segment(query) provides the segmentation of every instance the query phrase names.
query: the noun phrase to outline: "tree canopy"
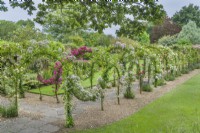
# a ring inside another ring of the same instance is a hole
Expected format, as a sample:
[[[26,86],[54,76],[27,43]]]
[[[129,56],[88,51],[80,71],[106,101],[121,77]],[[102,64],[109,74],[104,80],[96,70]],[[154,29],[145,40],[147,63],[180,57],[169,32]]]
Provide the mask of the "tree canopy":
[[[198,27],[200,27],[200,10],[198,6],[191,4],[190,4],[187,6],[182,7],[182,9],[178,12],[177,12],[173,15],[172,20],[181,26],[183,26],[187,24],[190,20],[195,22]]]
[[[6,6],[5,7],[5,2],[2,0],[0,0],[0,11],[7,11],[8,10]]]
[[[0,39],[8,41],[21,42],[33,39],[38,40],[46,39],[46,35],[43,34],[40,30],[36,28],[34,22],[32,20],[28,19],[29,20],[20,20],[16,22],[9,21],[5,20],[0,20]]]
[[[91,28],[100,33],[102,33],[104,29],[112,26],[113,25],[120,25],[121,28],[117,31],[117,36],[126,36],[131,38],[135,35],[142,33],[145,29],[145,25],[144,22],[150,21],[156,23],[160,22],[165,16],[165,12],[162,5],[157,4],[157,0],[132,0],[121,2],[117,0],[112,0],[112,2],[107,2],[98,0],[92,0],[94,1],[88,0],[81,1],[67,0],[58,0],[60,1],[52,0],[43,0],[43,2],[39,3],[38,6],[39,11],[38,11],[36,16],[35,21],[41,24],[45,24],[45,23],[50,20],[46,18],[50,16],[49,15],[56,12],[63,18],[67,18],[70,23],[69,27],[72,27],[72,29],[75,27],[87,27]],[[32,13],[36,8],[33,1],[29,1],[17,2],[16,1],[10,3],[12,7],[18,6],[28,11],[28,14],[32,14]]]
[[[164,36],[177,34],[178,33],[181,31],[181,27],[172,21],[170,18],[166,17],[163,23],[164,24],[154,26],[151,31],[150,34],[151,43],[154,43],[158,41],[158,39],[159,39]]]
[[[0,39],[6,40],[10,37],[10,33],[11,34],[17,29],[17,25],[13,22],[4,20],[0,20]]]
[[[191,21],[189,21],[188,24],[183,26],[182,31],[178,34],[178,38],[180,41],[180,39],[184,40],[188,40],[193,44],[200,44],[200,37],[199,39],[200,33],[200,28],[198,28],[195,22]]]

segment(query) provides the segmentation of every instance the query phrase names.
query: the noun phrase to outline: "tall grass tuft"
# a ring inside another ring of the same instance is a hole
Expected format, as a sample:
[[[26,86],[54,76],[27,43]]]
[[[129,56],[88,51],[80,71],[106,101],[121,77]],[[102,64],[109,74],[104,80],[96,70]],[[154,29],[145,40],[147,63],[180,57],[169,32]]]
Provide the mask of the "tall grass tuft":
[[[12,104],[7,107],[0,105],[0,116],[7,118],[16,117],[18,116],[18,110],[16,105],[12,103]]]

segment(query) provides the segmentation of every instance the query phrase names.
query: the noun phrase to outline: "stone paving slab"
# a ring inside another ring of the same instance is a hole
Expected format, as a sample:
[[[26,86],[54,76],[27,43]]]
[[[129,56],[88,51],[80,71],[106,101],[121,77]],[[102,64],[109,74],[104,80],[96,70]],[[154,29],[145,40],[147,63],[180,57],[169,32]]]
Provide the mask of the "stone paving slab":
[[[7,127],[7,129],[8,131],[16,133],[20,133],[20,131],[24,129],[25,125],[24,124],[20,124],[16,123],[12,125],[13,126]]]
[[[27,121],[32,121],[31,118],[26,117],[23,117],[19,118],[15,118],[17,119],[13,120],[13,123],[16,122],[19,124],[27,124]]]
[[[46,124],[48,123],[40,120],[33,120],[27,124],[28,127],[37,128],[39,128],[45,125]]]
[[[8,131],[8,128],[0,128],[0,133],[14,133],[10,131]]]
[[[37,128],[25,127],[27,128],[25,128],[18,133],[40,133],[42,131]]]
[[[51,133],[55,132],[59,130],[59,127],[54,125],[48,123],[58,120],[54,118],[47,118],[47,117],[43,119],[39,120],[33,120],[30,118],[26,117],[22,117],[22,118],[9,119],[5,121],[1,122],[0,123],[0,133]]]
[[[42,131],[39,133],[51,133],[47,131],[46,131]]]
[[[51,133],[55,132],[59,130],[59,127],[51,124],[47,124],[47,125],[42,126],[40,129],[47,132]]]

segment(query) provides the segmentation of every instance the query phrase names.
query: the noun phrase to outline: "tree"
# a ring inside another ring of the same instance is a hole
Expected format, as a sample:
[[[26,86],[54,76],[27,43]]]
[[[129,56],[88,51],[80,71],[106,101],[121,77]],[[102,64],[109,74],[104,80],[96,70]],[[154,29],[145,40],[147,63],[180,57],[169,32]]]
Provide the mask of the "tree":
[[[19,7],[25,10],[27,10],[28,14],[31,15],[34,13],[32,12],[36,10],[35,3],[34,4],[33,0],[24,0],[23,3],[22,0],[21,1],[21,2],[19,2],[16,0],[9,0],[10,5],[14,8],[17,7]]]
[[[25,20],[20,20],[16,22],[16,24],[22,27],[30,26],[31,27],[35,27],[35,25],[34,21],[33,21],[29,19]]]
[[[154,26],[151,31],[150,33],[150,37],[151,43],[154,43],[158,41],[158,39],[159,39],[164,36],[171,35],[169,36],[179,33],[181,31],[181,27],[176,24],[172,21],[171,20],[170,18],[166,17],[163,23],[164,24]]]
[[[140,35],[133,38],[135,40],[139,42],[144,45],[146,44],[150,44],[150,39],[149,35],[146,31],[140,34]]]
[[[84,0],[85,1],[80,1],[68,0],[70,1],[62,0],[57,1],[47,0],[43,0],[43,2],[38,5],[39,10],[36,17],[35,21],[41,24],[45,23],[45,19],[49,13],[60,9],[60,15],[64,16],[69,15],[75,23],[79,23],[83,27],[88,26],[101,34],[105,28],[109,27],[113,24],[114,25],[120,25],[121,27],[117,32],[118,36],[126,36],[131,38],[133,34],[134,35],[142,33],[145,29],[143,22],[146,21],[151,21],[155,23],[159,22],[164,18],[165,12],[162,5],[158,5],[156,0],[133,0],[124,2],[120,2],[117,0],[112,0],[112,2]],[[18,6],[22,8],[27,10],[30,15],[35,9],[33,1],[15,2],[11,2],[11,6],[14,7]],[[67,9],[68,11],[75,12],[72,14],[65,14],[63,11]],[[78,15],[74,13],[78,11]],[[128,15],[131,17],[126,17]]]
[[[139,34],[145,30],[144,21],[160,22],[164,16],[165,12],[163,9],[162,5],[158,5],[154,0],[148,0],[150,1],[145,0],[137,1],[139,0],[122,2],[115,1],[111,2],[99,1],[98,2],[94,1],[84,1],[74,2],[76,1],[67,2],[63,0],[60,1],[55,4],[55,1],[47,0],[46,3],[39,4],[39,10],[36,17],[35,21],[41,24],[45,24],[47,16],[52,12],[60,10],[59,14],[63,17],[67,17],[70,23],[66,23],[74,30],[76,27],[87,27],[91,28],[100,33],[102,33],[105,28],[111,27],[112,24],[116,25],[120,25],[121,27],[117,32],[117,36],[127,36],[131,38],[135,35]],[[132,19],[125,16],[129,15]],[[72,13],[65,13],[70,12]]]
[[[11,34],[17,29],[17,25],[13,22],[12,21],[0,20],[0,39],[5,40],[9,40],[10,34]]]
[[[21,9],[27,10],[28,14],[31,15],[34,13],[32,12],[36,10],[35,3],[31,0],[26,0],[22,1],[22,0],[21,1],[13,0],[9,0],[9,3],[13,8],[18,7],[23,8]],[[8,11],[8,9],[5,5],[6,3],[2,0],[0,0],[0,11],[5,11],[3,12]]]
[[[44,19],[42,24],[45,32],[49,33],[56,40],[66,43],[69,38],[69,36],[75,35],[78,32],[76,31],[80,31],[80,29],[84,29],[83,24],[79,23],[82,21],[76,21],[82,19],[84,19],[80,17],[80,12],[75,10],[78,8],[80,8],[80,6],[78,6],[70,4],[66,6],[68,6],[71,8],[73,8],[73,10],[63,10],[62,13],[64,15],[61,15],[60,10],[56,10],[45,15]]]
[[[172,35],[174,36],[166,35],[168,36],[164,36],[158,40],[158,44],[166,46],[170,46],[177,43],[177,35]]]
[[[199,7],[192,4],[190,4],[187,6],[182,7],[182,9],[178,12],[177,12],[173,15],[172,20],[181,26],[183,26],[187,24],[190,20],[195,22],[198,28],[199,26],[200,28],[200,11]]]
[[[45,39],[46,35],[43,34],[39,29],[35,28],[35,25],[33,21],[29,19],[27,20],[20,20],[16,22],[8,21],[4,20],[0,20],[0,39],[8,41],[19,42],[24,42],[28,40],[28,41],[32,39],[39,40]]]
[[[20,27],[13,32],[10,36],[10,39],[9,40],[14,42],[23,43],[27,41],[34,40],[40,41],[46,39],[46,35],[41,32],[40,31],[40,30],[34,27],[28,26],[24,26],[26,27]]]
[[[200,35],[200,28],[197,28],[197,26],[195,22],[191,21],[188,23],[188,24],[183,26],[182,30],[178,35],[178,41],[187,40],[188,40],[193,44],[200,44],[200,37],[199,39]]]
[[[6,6],[5,8],[5,2],[2,0],[0,0],[0,11],[7,11],[8,10]]]

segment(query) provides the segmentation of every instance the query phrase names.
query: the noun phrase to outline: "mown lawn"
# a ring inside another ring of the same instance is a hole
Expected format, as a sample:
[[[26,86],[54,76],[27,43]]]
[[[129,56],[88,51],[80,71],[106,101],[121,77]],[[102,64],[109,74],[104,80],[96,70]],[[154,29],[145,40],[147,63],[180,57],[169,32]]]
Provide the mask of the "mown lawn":
[[[41,87],[41,93],[44,95],[53,96],[55,95],[53,89],[54,91],[53,86],[54,85],[48,85],[50,86],[45,86]],[[100,76],[102,75],[102,71],[101,70],[99,71],[94,73],[93,82],[93,86],[97,85],[97,81]],[[84,80],[81,80],[81,85],[85,88],[89,88],[90,86],[90,78],[88,78]],[[33,89],[29,90],[29,92],[38,94],[40,93],[38,87],[37,89]],[[111,81],[113,81],[114,77],[113,79],[113,71],[110,71],[108,75],[110,76],[109,79]],[[64,90],[60,89],[59,88],[58,94],[63,94],[64,92]],[[134,66],[133,71],[136,71],[136,66]],[[129,65],[128,63],[127,67]]]
[[[53,88],[52,89],[53,85],[51,85],[47,86],[41,87],[41,91],[43,95],[47,95],[52,96],[54,95]],[[100,72],[96,72],[94,75],[93,80],[93,85],[97,85],[97,81],[100,76],[101,76],[102,72],[103,71],[98,71]],[[81,80],[81,85],[85,88],[91,87],[90,86],[90,78],[85,79],[87,80]],[[29,92],[39,94],[39,90],[38,88],[36,89],[29,90]],[[60,89],[59,88],[58,94],[63,94],[64,92],[64,90]],[[110,80],[113,80],[113,78],[114,77],[110,76]],[[111,73],[110,75],[112,75]]]
[[[100,128],[82,131],[77,131],[77,133],[200,133],[200,74],[195,76],[183,84],[179,86],[174,90],[168,93],[162,97],[157,100],[146,106],[138,112],[124,119],[106,126]]]

